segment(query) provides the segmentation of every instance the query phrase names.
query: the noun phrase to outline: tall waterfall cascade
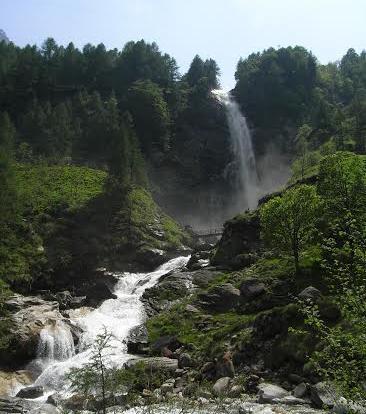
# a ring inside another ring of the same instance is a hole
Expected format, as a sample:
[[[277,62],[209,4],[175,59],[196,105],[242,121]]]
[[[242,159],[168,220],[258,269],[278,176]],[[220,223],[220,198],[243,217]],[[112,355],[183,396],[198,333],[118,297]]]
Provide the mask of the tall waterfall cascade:
[[[255,156],[253,148],[251,134],[245,117],[242,113],[238,104],[228,91],[221,90],[213,90],[212,93],[225,108],[230,134],[231,144],[233,156],[233,160],[227,168],[235,192],[234,201],[234,209],[236,213],[249,209],[251,210],[256,208],[258,203],[259,195],[258,178],[257,173]]]
[[[152,272],[146,273],[125,273],[115,275],[120,278],[115,287],[114,292],[117,298],[104,301],[98,308],[92,310],[83,308],[75,311],[74,315],[70,317],[72,323],[79,327],[83,332],[75,353],[73,346],[72,337],[67,325],[63,327],[63,322],[46,328],[42,330],[39,344],[37,361],[45,361],[49,363],[43,364],[43,370],[33,385],[43,385],[48,392],[57,391],[68,395],[70,390],[66,375],[71,368],[77,368],[82,366],[90,360],[92,348],[97,336],[105,331],[112,335],[111,346],[109,353],[109,362],[111,366],[122,367],[132,356],[128,354],[126,342],[132,329],[142,324],[146,317],[141,297],[145,290],[155,285],[161,277],[171,271],[180,269],[187,264],[190,256],[183,256],[171,260],[162,265]]]

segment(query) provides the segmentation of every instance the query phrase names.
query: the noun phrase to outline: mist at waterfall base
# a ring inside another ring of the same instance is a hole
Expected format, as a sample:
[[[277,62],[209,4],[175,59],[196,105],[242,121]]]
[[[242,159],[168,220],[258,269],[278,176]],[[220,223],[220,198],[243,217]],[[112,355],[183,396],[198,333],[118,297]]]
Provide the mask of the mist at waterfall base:
[[[91,355],[93,345],[97,336],[105,331],[112,334],[108,360],[112,367],[123,367],[124,363],[133,357],[127,353],[127,346],[126,341],[132,329],[142,324],[146,317],[141,297],[145,290],[155,285],[161,277],[171,271],[180,269],[187,264],[190,256],[182,256],[169,261],[150,273],[125,273],[117,275],[119,279],[115,287],[114,293],[118,298],[106,300],[97,309],[77,309],[70,318],[70,322],[82,330],[80,341],[75,349],[70,327],[63,320],[52,323],[41,331],[37,357],[31,364],[40,374],[34,384],[45,387],[46,396],[56,391],[62,393],[66,396],[71,394],[70,385],[67,380],[66,375],[70,368],[77,368],[88,362]]]

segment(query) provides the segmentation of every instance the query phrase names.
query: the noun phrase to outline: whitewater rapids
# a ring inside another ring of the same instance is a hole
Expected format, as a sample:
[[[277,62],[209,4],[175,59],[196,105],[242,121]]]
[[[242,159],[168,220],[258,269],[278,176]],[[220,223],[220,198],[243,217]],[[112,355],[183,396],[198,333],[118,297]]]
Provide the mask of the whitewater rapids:
[[[146,317],[141,297],[145,290],[155,285],[161,277],[173,270],[177,270],[185,266],[189,260],[189,256],[175,258],[162,265],[153,272],[145,273],[125,273],[118,275],[119,279],[113,291],[117,298],[104,301],[99,307],[88,312],[75,312],[75,316],[69,320],[83,331],[78,347],[75,354],[71,335],[66,324],[62,324],[54,327],[47,327],[41,334],[39,346],[39,353],[35,362],[44,369],[33,385],[43,386],[48,395],[56,391],[66,395],[70,394],[70,385],[66,379],[67,372],[72,368],[80,367],[89,361],[93,344],[97,336],[105,331],[112,333],[111,348],[109,353],[111,366],[122,367],[132,356],[127,353],[127,346],[126,342],[132,329],[140,325],[145,321]]]

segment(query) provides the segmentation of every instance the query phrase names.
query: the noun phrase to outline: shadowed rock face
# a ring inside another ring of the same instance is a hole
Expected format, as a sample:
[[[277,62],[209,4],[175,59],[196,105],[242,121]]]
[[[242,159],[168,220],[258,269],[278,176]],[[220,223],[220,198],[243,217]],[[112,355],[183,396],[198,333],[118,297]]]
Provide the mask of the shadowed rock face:
[[[217,246],[217,250],[211,261],[212,265],[217,265],[235,269],[238,268],[242,268],[253,263],[256,256],[262,247],[262,243],[260,237],[260,220],[257,212],[240,215],[225,223],[224,232],[222,237]]]
[[[228,167],[233,160],[228,126],[224,108],[213,98],[207,101],[209,115],[198,120],[182,119],[178,121],[171,150],[165,157],[163,156],[150,165],[149,171],[152,184],[154,197],[160,206],[184,225],[188,224],[195,228],[205,228],[216,227],[236,213],[230,210],[234,191],[232,178],[228,171]]]

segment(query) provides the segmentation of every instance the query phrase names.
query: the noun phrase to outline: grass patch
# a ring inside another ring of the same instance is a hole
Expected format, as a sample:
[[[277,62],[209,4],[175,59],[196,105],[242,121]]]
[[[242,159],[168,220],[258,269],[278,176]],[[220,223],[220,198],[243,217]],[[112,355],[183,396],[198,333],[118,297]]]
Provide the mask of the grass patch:
[[[214,357],[221,356],[233,336],[236,335],[238,340],[248,335],[248,330],[254,318],[254,315],[239,315],[234,312],[223,313],[219,315],[208,315],[200,312],[194,313],[185,311],[186,302],[178,305],[148,320],[147,327],[150,341],[153,342],[162,336],[167,335],[176,336],[178,340],[184,344],[190,344],[194,349],[193,353],[198,357]]]
[[[17,184],[21,201],[25,209],[29,209],[34,214],[38,214],[44,211],[59,205],[65,205],[71,208],[77,208],[83,206],[91,199],[102,193],[107,176],[106,172],[85,167],[71,166],[59,166],[57,165],[49,166],[41,164],[16,164],[15,169]]]

